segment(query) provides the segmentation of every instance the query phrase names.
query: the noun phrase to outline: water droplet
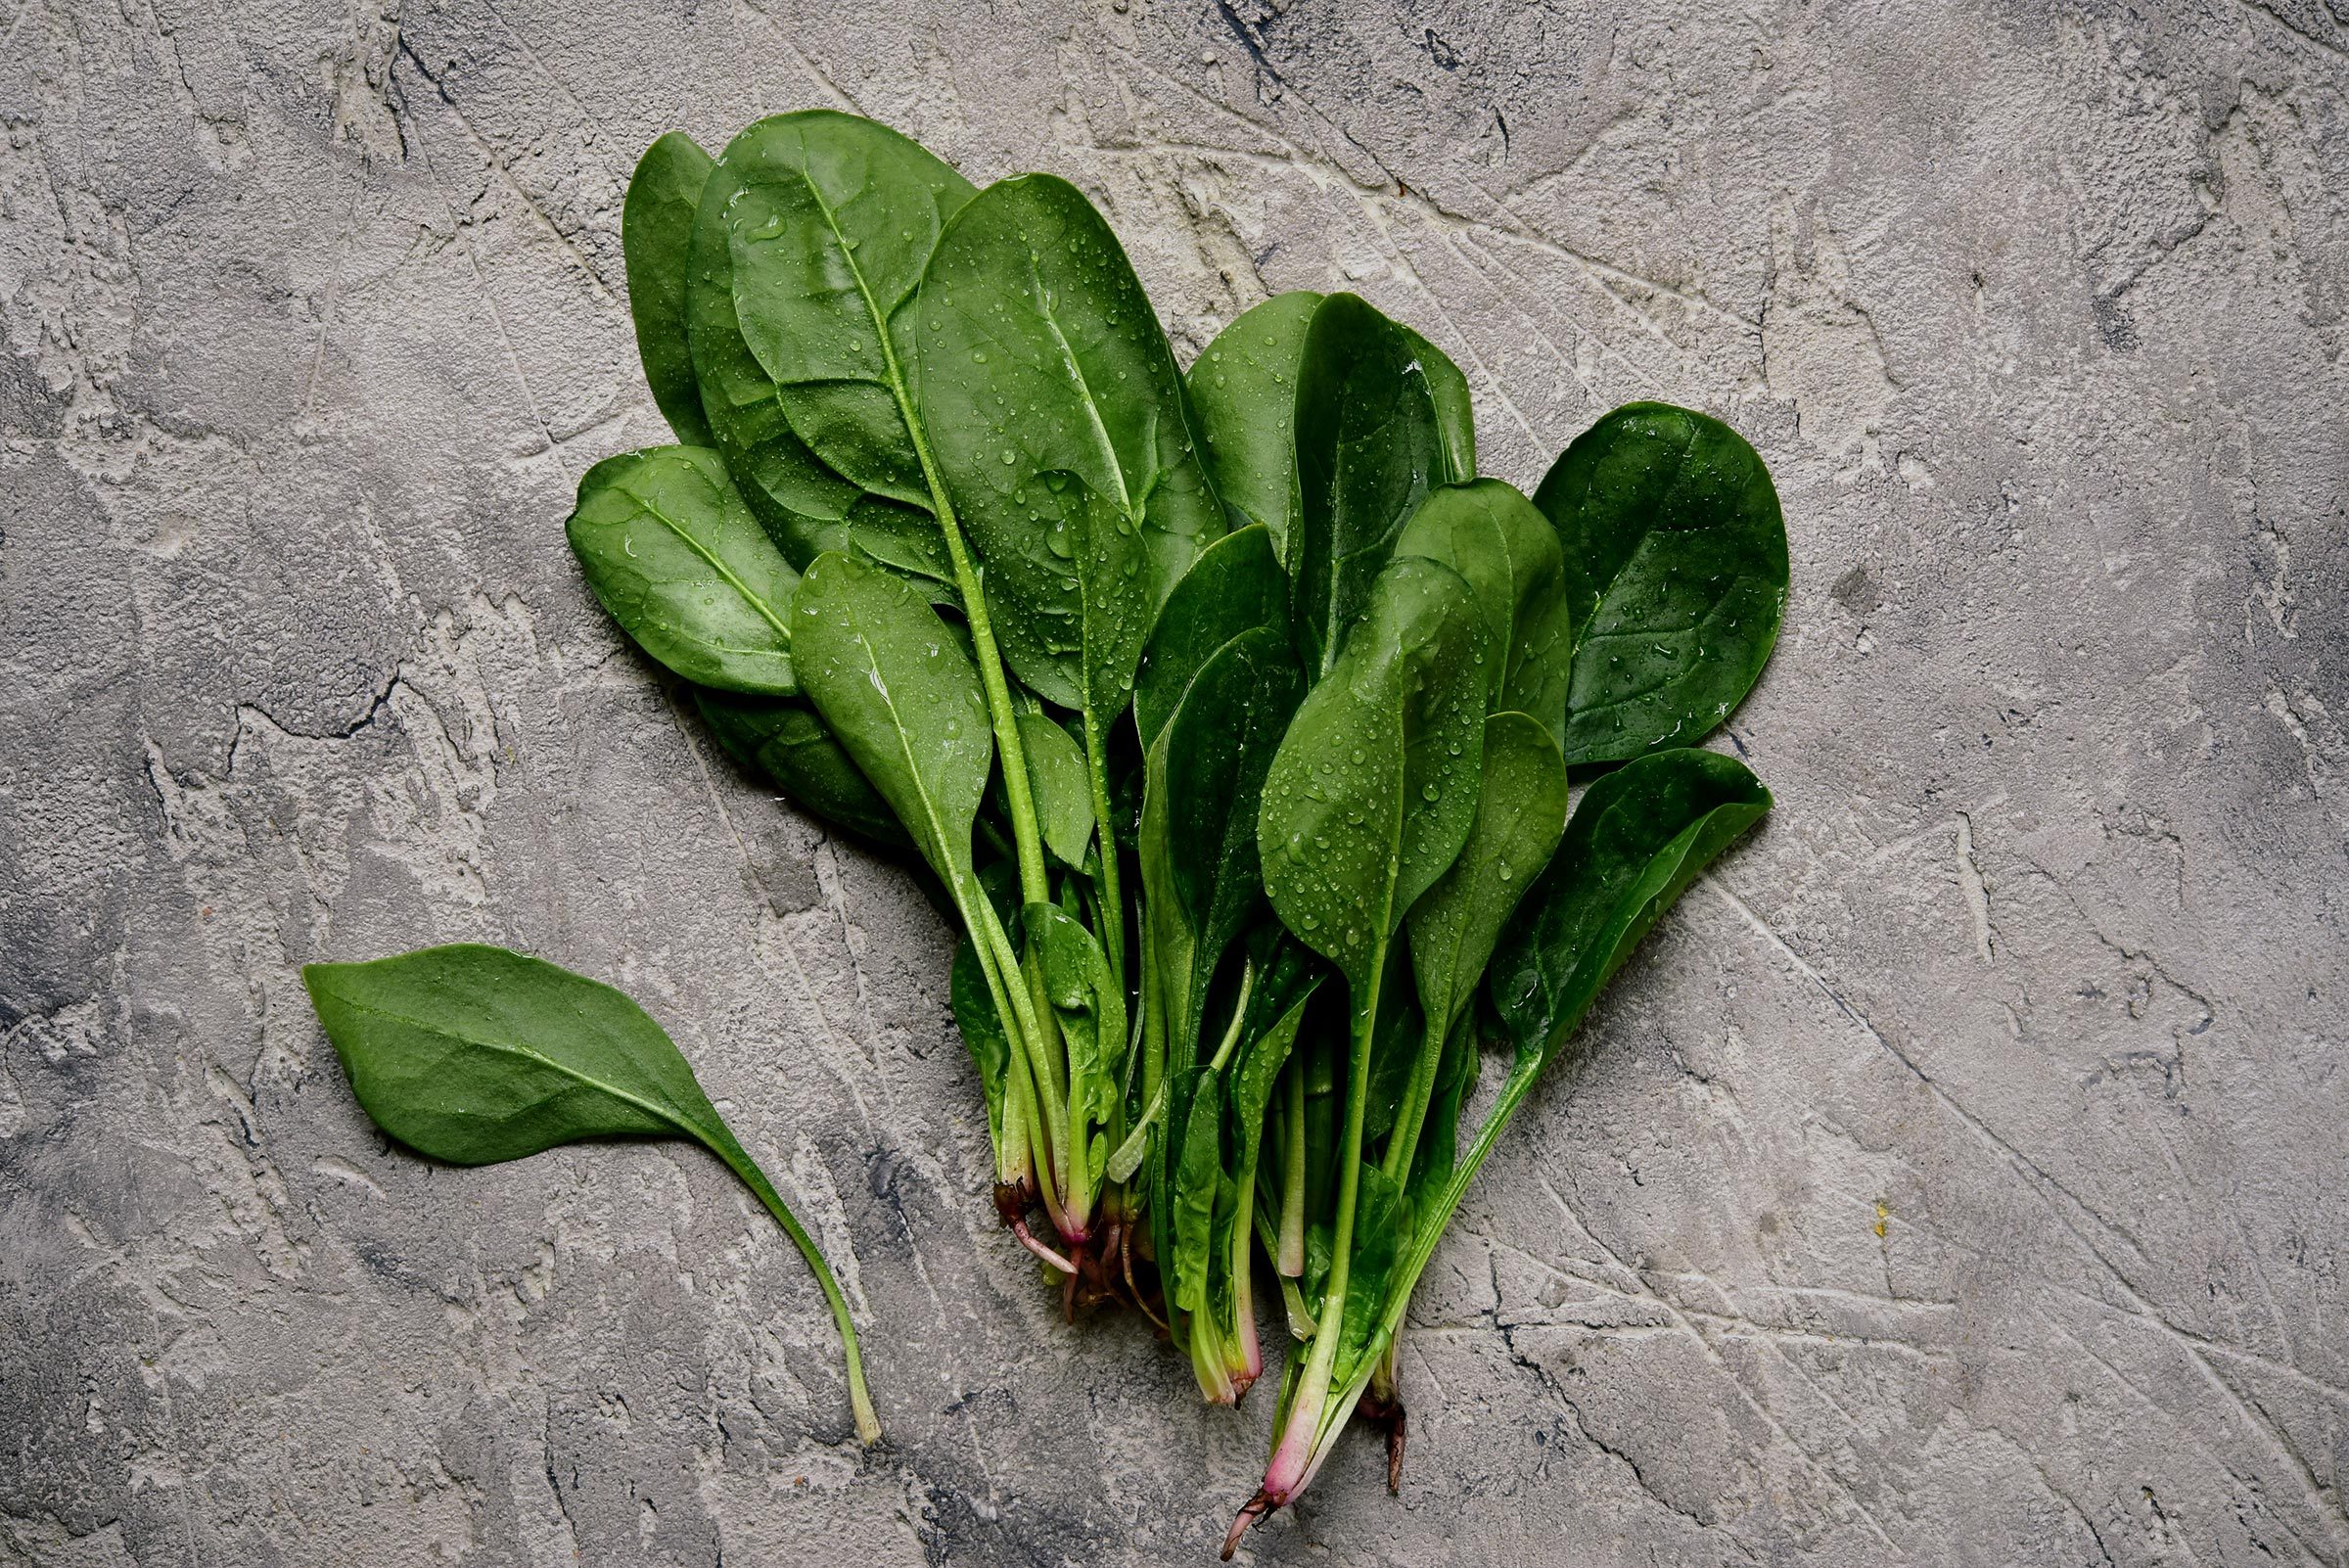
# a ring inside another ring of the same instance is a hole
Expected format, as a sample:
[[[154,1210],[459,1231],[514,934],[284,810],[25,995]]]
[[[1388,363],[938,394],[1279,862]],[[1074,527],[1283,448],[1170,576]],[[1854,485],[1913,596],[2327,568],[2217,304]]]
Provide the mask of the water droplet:
[[[1435,802],[1440,799],[1441,792],[1439,787],[1432,782],[1423,786],[1421,794],[1426,802]]]

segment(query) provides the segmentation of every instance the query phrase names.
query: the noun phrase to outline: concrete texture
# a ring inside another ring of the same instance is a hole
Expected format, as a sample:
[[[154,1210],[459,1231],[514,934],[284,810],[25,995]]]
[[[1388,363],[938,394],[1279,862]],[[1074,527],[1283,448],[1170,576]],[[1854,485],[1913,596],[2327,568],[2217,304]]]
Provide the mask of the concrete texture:
[[[1776,815],[1673,913],[1496,1156],[1423,1288],[1404,1363],[1414,1435],[1400,1501],[1366,1439],[1343,1448],[1303,1508],[1249,1538],[1254,1561],[1409,1564],[2349,1564],[2349,1092],[2340,1010],[2348,988],[2349,5],[1564,1],[1542,9],[1036,0],[986,16],[967,6],[0,0],[0,1561],[47,1564],[1136,1564],[1201,1560],[1254,1482],[1268,1411],[1199,1408],[1186,1370],[1128,1319],[1067,1328],[990,1217],[976,1085],[945,1014],[946,934],[908,880],[739,779],[587,598],[560,536],[575,479],[604,454],[661,438],[624,316],[618,205],[637,150],[671,125],[713,146],[764,111],[847,103],[908,129],[980,179],[1038,166],[1079,180],[1110,212],[1185,353],[1269,289],[1352,286],[1452,345],[1476,385],[1489,470],[1525,484],[1600,409],[1653,395],[1720,411],[1763,449],[1784,493],[1796,572],[1785,640],[1729,739],[1779,794]],[[825,1314],[791,1248],[710,1158],[668,1146],[592,1147],[483,1172],[432,1166],[370,1131],[302,998],[296,965],[469,937],[514,943],[623,985],[665,1020],[834,1255],[863,1323],[890,1448],[854,1450]]]

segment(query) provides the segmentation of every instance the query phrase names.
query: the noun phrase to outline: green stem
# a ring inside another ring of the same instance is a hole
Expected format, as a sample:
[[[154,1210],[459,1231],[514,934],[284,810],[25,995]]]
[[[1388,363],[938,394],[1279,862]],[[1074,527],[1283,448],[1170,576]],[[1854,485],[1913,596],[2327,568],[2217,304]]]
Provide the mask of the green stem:
[[[1120,851],[1111,812],[1105,732],[1088,705],[1084,715],[1083,727],[1099,861],[1102,915],[1100,936],[1114,981],[1123,992],[1127,984],[1127,952]]]
[[[1367,1101],[1366,1091],[1381,985],[1384,977],[1387,943],[1381,942],[1371,960],[1365,993],[1355,1010],[1349,1065],[1345,1136],[1339,1170],[1331,1271],[1318,1319],[1329,1331],[1316,1333],[1300,1396],[1312,1401],[1316,1416],[1333,1374],[1350,1280],[1353,1233],[1357,1211]]]
[[[1302,1276],[1305,1265],[1306,1196],[1306,1095],[1304,1042],[1298,1041],[1284,1070],[1284,1176],[1275,1268],[1284,1279],[1294,1280]]]
[[[848,1305],[825,1259],[760,1168],[730,1134],[719,1137],[701,1132],[701,1139],[749,1186],[793,1242],[812,1271],[827,1300],[843,1345],[852,1406],[859,1441],[869,1447],[880,1439],[881,1430],[865,1381],[859,1346]]]

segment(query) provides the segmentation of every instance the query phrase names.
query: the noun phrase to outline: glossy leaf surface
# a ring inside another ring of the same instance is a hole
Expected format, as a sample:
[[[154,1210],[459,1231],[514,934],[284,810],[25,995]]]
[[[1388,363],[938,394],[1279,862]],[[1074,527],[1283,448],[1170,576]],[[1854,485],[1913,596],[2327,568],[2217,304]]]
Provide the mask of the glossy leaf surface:
[[[725,213],[735,307],[749,350],[775,386],[783,414],[815,458],[861,489],[916,506],[929,507],[932,496],[904,412],[906,384],[892,337],[895,318],[912,297],[946,222],[974,194],[970,183],[916,143],[876,121],[828,110],[808,110],[763,119],[730,144],[725,159],[736,183]]]
[[[1200,355],[1187,376],[1217,488],[1236,520],[1265,526],[1276,550],[1285,542],[1299,505],[1294,437],[1298,379],[1308,328],[1324,296],[1305,290],[1273,296],[1227,323]]]
[[[1283,555],[1290,572],[1292,632],[1309,679],[1327,673],[1405,525],[1445,471],[1433,395],[1410,335],[1355,296],[1340,294],[1322,300],[1308,328],[1299,381],[1295,437],[1301,507]]]
[[[1493,959],[1490,982],[1494,1004],[1521,1054],[1549,1058],[1647,930],[1715,856],[1769,810],[1772,796],[1736,760],[1707,751],[1675,748],[1637,760],[1599,778],[1587,789],[1558,849]]]
[[[1155,743],[1203,665],[1233,639],[1256,626],[1286,627],[1287,584],[1269,532],[1262,527],[1244,527],[1209,545],[1175,586],[1158,616],[1139,668],[1133,701],[1136,728],[1145,750]]]
[[[1536,492],[1535,502],[1557,528],[1566,565],[1577,647],[1564,750],[1572,766],[1627,759],[1663,747],[1691,745],[1719,725],[1755,683],[1774,645],[1788,585],[1787,544],[1778,498],[1765,465],[1744,438],[1716,419],[1665,403],[1635,403],[1611,412],[1567,447]]]
[[[1499,656],[1488,660],[1491,708],[1496,712],[1513,710],[1532,715],[1563,742],[1574,655],[1566,574],[1554,529],[1532,503],[1506,483],[1490,479],[1432,490],[1397,539],[1396,555],[1436,559],[1458,573],[1468,583],[1488,625],[1488,646]]]
[[[709,447],[714,443],[703,410],[688,339],[685,303],[687,264],[695,214],[714,161],[692,138],[673,130],[658,138],[640,159],[624,196],[622,232],[624,269],[640,359],[655,402],[682,444]]]
[[[1389,939],[1413,901],[1448,869],[1467,838],[1476,813],[1484,723],[1483,621],[1461,577],[1437,563],[1411,558],[1395,563],[1380,575],[1330,673],[1311,690],[1290,725],[1265,782],[1259,833],[1266,887],[1284,924],[1347,974],[1358,1002],[1369,993]]]
[[[986,565],[1005,657],[1022,681],[1048,701],[1109,717],[1129,702],[1135,668],[1157,608],[1202,548],[1225,531],[1225,520],[1197,449],[1188,399],[1162,329],[1115,236],[1080,191],[1051,175],[1028,175],[991,185],[958,212],[942,237],[904,324],[921,420],[945,485]]]
[[[970,872],[972,829],[992,762],[993,749],[978,674],[969,657],[929,603],[905,580],[845,553],[819,555],[802,583],[795,619],[802,680],[815,708],[862,773],[887,802],[934,870],[952,888],[962,888]]]
[[[704,685],[770,696],[797,692],[788,615],[799,578],[741,500],[716,454],[701,448],[670,446],[621,454],[596,465],[582,479],[566,531],[591,589],[623,629],[650,655],[676,674]]]
[[[1409,948],[1419,1000],[1438,1038],[1449,1037],[1473,995],[1502,931],[1557,847],[1567,820],[1569,775],[1556,742],[1547,729],[1524,713],[1492,714],[1485,721],[1483,763],[1475,820],[1467,841],[1453,864],[1408,912]]]

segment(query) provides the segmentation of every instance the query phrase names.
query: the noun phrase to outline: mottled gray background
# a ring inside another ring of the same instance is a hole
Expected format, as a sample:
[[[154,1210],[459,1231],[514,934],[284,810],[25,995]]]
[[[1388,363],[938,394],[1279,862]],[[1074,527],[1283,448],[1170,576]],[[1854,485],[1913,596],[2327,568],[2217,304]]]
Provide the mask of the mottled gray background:
[[[1796,579],[1778,658],[1728,738],[1779,794],[1776,814],[1672,914],[1496,1156],[1424,1286],[1404,1362],[1414,1439],[1400,1501],[1367,1440],[1344,1446],[1304,1506],[1249,1539],[1255,1561],[1363,1564],[2349,1563],[2349,1084],[2343,1072],[2349,442],[2349,2],[1862,4],[1570,0],[1537,8],[1061,0],[968,6],[0,0],[0,1560],[47,1564],[1151,1564],[1201,1560],[1254,1482],[1268,1411],[1201,1409],[1186,1370],[1129,1319],[1068,1327],[992,1221],[975,1084],[945,1014],[946,934],[908,880],[739,779],[583,592],[559,531],[576,476],[604,454],[661,438],[624,315],[619,203],[636,152],[670,125],[714,146],[762,112],[848,104],[912,131],[980,180],[1034,167],[1070,175],[1110,212],[1185,354],[1268,290],[1351,286],[1450,344],[1475,382],[1489,470],[1523,484],[1602,408],[1658,395],[1722,413],[1767,454],[1785,499]],[[837,1260],[867,1339],[889,1448],[853,1448],[828,1322],[800,1261],[712,1159],[665,1146],[591,1147],[482,1172],[429,1166],[370,1131],[303,1000],[296,965],[470,937],[517,944],[624,985],[664,1019]]]

